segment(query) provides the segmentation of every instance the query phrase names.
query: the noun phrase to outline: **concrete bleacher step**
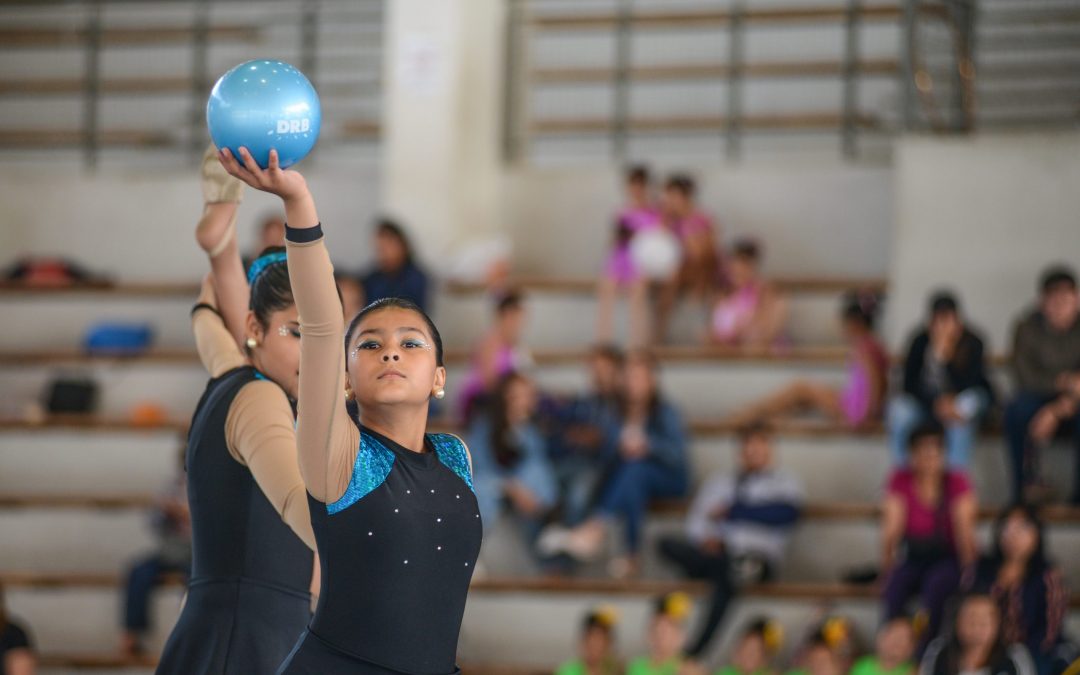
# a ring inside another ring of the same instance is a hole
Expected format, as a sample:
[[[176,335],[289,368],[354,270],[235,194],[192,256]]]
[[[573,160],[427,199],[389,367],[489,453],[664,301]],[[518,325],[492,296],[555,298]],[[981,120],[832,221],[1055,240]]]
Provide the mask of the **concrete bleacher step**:
[[[614,582],[601,580],[559,580],[495,577],[475,580],[467,605],[461,635],[459,658],[464,662],[502,663],[513,666],[549,667],[573,654],[579,622],[586,611],[599,603],[613,605],[620,614],[619,644],[623,654],[639,654],[645,650],[644,637],[652,598],[664,592],[683,589],[699,599],[706,587],[679,581]],[[115,577],[61,579],[39,574],[37,579],[7,575],[8,595],[11,612],[34,626],[43,652],[58,656],[69,655],[73,658],[97,654],[107,658],[116,639],[117,629],[106,617],[115,616],[118,602]],[[728,625],[738,625],[750,617],[765,614],[782,621],[788,636],[785,655],[826,611],[849,616],[863,635],[870,637],[879,612],[874,588],[830,584],[775,584],[749,589],[732,608]],[[157,593],[152,604],[155,627],[149,644],[156,654],[178,613],[181,588],[173,581]],[[725,631],[715,650],[725,653],[735,631]],[[1080,621],[1075,600],[1069,618],[1069,628],[1076,628]]]
[[[88,326],[103,320],[147,323],[155,330],[155,344],[164,347],[193,346],[188,313],[197,295],[197,287],[189,283],[135,283],[113,284],[98,282],[69,288],[29,289],[9,284],[0,286],[0,297],[11,320],[11,329],[0,336],[0,348],[19,349],[31,344],[39,348],[69,348],[78,343]],[[595,317],[595,279],[521,278],[517,285],[527,294],[530,312],[524,342],[535,349],[577,347],[592,341]],[[837,318],[839,294],[852,287],[882,289],[885,283],[878,279],[778,278],[774,283],[790,295],[790,337],[795,344],[838,343],[840,336]],[[473,344],[491,324],[491,300],[477,285],[447,285],[434,299],[434,317],[448,346],[461,349]],[[672,335],[682,343],[697,343],[704,322],[696,306],[683,306],[674,321]],[[626,324],[625,309],[621,303],[616,314],[616,326]],[[565,331],[567,325],[579,326],[581,330]]]

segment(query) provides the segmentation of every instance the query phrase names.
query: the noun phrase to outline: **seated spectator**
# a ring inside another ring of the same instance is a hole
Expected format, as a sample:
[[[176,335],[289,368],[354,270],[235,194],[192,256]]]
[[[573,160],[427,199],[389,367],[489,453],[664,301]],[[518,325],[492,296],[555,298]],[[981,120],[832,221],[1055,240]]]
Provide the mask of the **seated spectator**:
[[[4,598],[3,586],[0,584],[0,674],[7,675],[34,675],[37,671],[37,656],[35,652],[33,642],[25,628],[10,617],[7,613]]]
[[[586,522],[570,531],[556,525],[547,529],[539,542],[542,551],[548,555],[567,554],[579,560],[595,558],[599,554],[606,534],[619,519],[625,523],[626,555],[613,561],[612,573],[619,577],[637,575],[643,523],[649,503],[654,499],[684,497],[688,488],[689,474],[685,429],[678,411],[660,394],[656,359],[650,352],[638,351],[628,356],[624,377],[624,390],[618,422],[609,429],[610,446],[616,453],[608,459],[609,467],[596,511]]]
[[[781,626],[774,621],[762,617],[750,622],[744,629],[735,646],[729,664],[717,670],[715,675],[769,675],[773,674],[772,661],[782,645],[783,633]]]
[[[143,640],[149,627],[149,609],[150,595],[154,588],[160,584],[162,575],[172,572],[178,572],[186,576],[190,574],[192,551],[190,514],[187,496],[186,474],[183,463],[183,451],[179,455],[180,464],[176,478],[157,500],[152,520],[158,539],[156,549],[151,555],[136,562],[128,573],[125,598],[124,630],[121,637],[120,651],[125,655],[136,656],[146,652]]]
[[[495,323],[475,347],[471,358],[469,370],[465,375],[459,402],[462,420],[468,423],[475,408],[483,403],[501,377],[511,372],[521,372],[527,369],[531,359],[520,345],[527,315],[522,296],[514,291],[499,298],[496,307]]]
[[[587,366],[590,374],[591,390],[582,395],[556,405],[551,424],[555,427],[551,444],[551,456],[559,483],[563,522],[572,525],[579,524],[593,505],[608,452],[609,439],[607,433],[618,413],[620,380],[625,360],[623,352],[613,345],[600,345],[593,348],[587,358]]]
[[[997,605],[989,595],[972,594],[964,597],[959,605],[952,635],[935,638],[926,651],[919,672],[925,675],[966,675],[984,673],[995,675],[1036,675],[1034,665],[1024,646],[1020,644],[1008,644],[1002,633],[1002,618]]]
[[[797,661],[797,667],[788,671],[788,675],[843,675],[847,672],[843,667],[840,660],[830,647],[828,641],[819,631],[813,635],[804,648]]]
[[[648,310],[648,280],[642,277],[635,265],[630,250],[630,243],[636,233],[662,226],[661,215],[650,194],[650,174],[646,166],[634,166],[627,172],[626,179],[627,204],[618,214],[616,218],[613,246],[598,287],[597,338],[599,342],[609,342],[613,337],[613,320],[614,306],[618,292],[626,292],[629,300],[632,345],[641,346],[648,344],[650,337]]]
[[[374,242],[375,260],[374,267],[361,278],[366,300],[369,303],[388,297],[398,297],[410,300],[426,311],[430,311],[429,302],[429,283],[427,274],[417,263],[413,250],[403,228],[393,220],[383,219],[377,223]]]
[[[1005,410],[1005,432],[1008,444],[1014,502],[1040,498],[1038,458],[1041,450],[1059,431],[1071,433],[1078,446],[1073,498],[1073,504],[1080,504],[1080,302],[1075,275],[1066,268],[1051,268],[1042,277],[1040,306],[1020,321],[1015,329],[1012,355],[1016,389],[1015,396]]]
[[[849,675],[915,675],[915,666],[913,660],[915,645],[915,634],[912,622],[909,617],[901,615],[884,622],[877,634],[874,654],[865,656],[856,661]]]
[[[347,324],[353,319],[366,304],[363,286],[354,278],[345,274],[335,273],[335,279],[342,302],[344,319]]]
[[[760,269],[761,250],[758,244],[749,240],[740,240],[732,247],[726,269],[728,282],[724,291],[714,305],[709,326],[709,341],[713,344],[725,346],[774,347],[781,338],[787,316],[787,300],[768,283],[761,278]]]
[[[485,529],[495,525],[504,506],[527,523],[532,538],[538,530],[542,520],[555,505],[557,497],[557,483],[548,459],[545,441],[535,422],[537,396],[533,383],[520,374],[511,373],[502,377],[486,408],[476,415],[467,435],[467,443],[472,455],[474,482],[479,507]]]
[[[889,402],[887,423],[894,464],[901,465],[906,458],[907,437],[913,429],[932,417],[945,427],[949,466],[967,468],[978,425],[994,397],[987,377],[983,341],[962,321],[957,300],[949,293],[940,292],[931,297],[929,322],[912,340],[905,360],[902,392]]]
[[[778,392],[745,408],[730,417],[729,422],[737,426],[748,424],[756,420],[768,420],[807,408],[817,411],[832,420],[853,428],[858,428],[879,419],[887,386],[888,356],[873,331],[878,300],[869,295],[856,295],[847,300],[842,314],[843,328],[848,350],[847,382],[842,389],[820,382],[797,380]]]
[[[626,675],[678,675],[683,665],[682,655],[686,637],[685,624],[692,608],[691,600],[685,593],[675,592],[657,598],[648,628],[647,640],[650,654],[632,660],[627,666]]]
[[[556,671],[556,675],[621,675],[624,671],[614,650],[616,640],[615,631],[618,621],[617,613],[611,607],[598,607],[586,615],[579,644],[579,658],[563,663]]]
[[[670,319],[680,293],[685,291],[701,303],[706,313],[711,305],[713,290],[719,277],[720,263],[717,248],[719,234],[711,218],[695,205],[696,185],[691,177],[684,175],[673,175],[666,182],[663,197],[663,216],[665,225],[678,237],[682,245],[682,262],[674,277],[664,284],[660,294],[657,312],[657,339],[662,343],[667,341]]]
[[[771,579],[781,560],[793,526],[798,518],[803,489],[796,477],[775,467],[768,429],[758,425],[745,428],[739,434],[741,447],[735,473],[715,475],[705,483],[692,503],[686,526],[687,537],[664,537],[659,544],[660,553],[691,578],[709,580],[712,584],[710,603],[702,627],[688,648],[687,655],[697,661],[702,658],[735,593],[737,584],[755,583]]]
[[[1036,665],[1039,675],[1052,675],[1063,672],[1076,651],[1064,642],[1063,625],[1068,609],[1069,595],[1060,569],[1049,561],[1045,553],[1043,525],[1034,509],[1024,505],[1016,505],[1006,509],[997,522],[990,554],[980,558],[973,575],[965,584],[966,590],[988,595],[997,602],[1001,615],[1010,618],[1001,626],[1005,644],[1022,644],[1026,646]]]
[[[909,460],[906,467],[895,470],[889,479],[882,511],[883,557],[882,561],[883,595],[886,621],[904,615],[907,602],[917,594],[928,617],[928,640],[938,635],[946,602],[959,586],[961,570],[975,562],[975,521],[977,510],[976,496],[965,473],[948,469],[945,461],[944,430],[938,423],[931,421],[914,430],[909,439]]]

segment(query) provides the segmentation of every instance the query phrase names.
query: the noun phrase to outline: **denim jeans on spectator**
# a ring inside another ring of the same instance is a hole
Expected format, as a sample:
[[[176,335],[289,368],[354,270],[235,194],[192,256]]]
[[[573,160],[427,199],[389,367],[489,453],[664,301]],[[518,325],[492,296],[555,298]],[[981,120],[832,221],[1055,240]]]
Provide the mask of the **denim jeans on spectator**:
[[[963,405],[968,406],[973,413],[966,421],[946,424],[946,446],[948,463],[951,468],[964,469],[969,468],[971,451],[982,419],[988,407],[989,399],[985,392],[977,389],[969,389],[957,395],[958,401],[964,401]],[[893,466],[905,465],[907,461],[907,443],[911,432],[930,418],[929,412],[913,397],[907,394],[901,394],[892,398],[888,404],[886,424]]]
[[[672,498],[685,496],[688,489],[688,479],[683,468],[673,468],[652,460],[639,460],[621,463],[613,472],[607,482],[599,506],[599,513],[609,517],[621,517],[625,520],[627,552],[635,555],[640,548],[641,532],[649,502],[657,498]]]

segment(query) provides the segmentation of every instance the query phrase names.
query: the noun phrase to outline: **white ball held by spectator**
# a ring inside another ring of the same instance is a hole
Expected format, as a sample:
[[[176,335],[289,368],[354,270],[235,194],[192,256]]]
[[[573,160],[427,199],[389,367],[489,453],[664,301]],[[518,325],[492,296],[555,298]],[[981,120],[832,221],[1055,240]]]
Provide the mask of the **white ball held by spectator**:
[[[671,277],[676,271],[681,261],[682,253],[680,244],[676,236],[664,228],[656,228],[636,234],[630,244],[631,257],[638,271],[644,276],[650,279],[663,279]]]

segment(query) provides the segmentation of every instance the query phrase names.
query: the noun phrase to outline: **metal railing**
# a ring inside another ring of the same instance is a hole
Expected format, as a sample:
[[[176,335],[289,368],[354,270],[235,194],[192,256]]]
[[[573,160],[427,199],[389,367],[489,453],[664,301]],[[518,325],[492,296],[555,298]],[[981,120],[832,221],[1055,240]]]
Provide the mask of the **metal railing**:
[[[755,7],[752,0],[732,0],[720,11],[705,9],[657,11],[655,3],[646,8],[630,0],[608,0],[602,5],[583,2],[553,12],[551,0],[509,0],[503,135],[507,160],[527,158],[532,144],[549,136],[567,135],[608,139],[613,159],[626,160],[630,141],[639,134],[685,133],[690,130],[723,138],[724,157],[733,160],[742,156],[745,136],[750,132],[829,131],[837,134],[841,155],[850,159],[859,156],[859,137],[865,130],[881,133],[928,129],[958,133],[972,128],[974,103],[973,30],[974,5],[970,0],[902,0],[898,5],[864,4],[863,0],[822,0],[821,6]],[[751,61],[747,54],[747,33],[758,25],[811,24],[843,27],[837,63],[810,63],[796,57],[784,63]],[[793,82],[809,77],[839,77],[841,94],[828,113],[756,115],[747,114],[746,81],[760,75]],[[632,44],[639,31],[669,31],[675,41],[683,29],[701,31],[704,26],[722,28],[726,46],[725,62],[660,68],[637,64]],[[700,93],[716,95],[718,83],[724,87],[723,113],[654,120],[635,115],[633,89],[640,82],[661,80],[665,77],[695,79]],[[598,32],[611,37],[610,69],[569,67],[560,72],[544,71],[539,79],[528,58],[536,36],[558,33]],[[532,94],[554,82],[611,91],[610,114],[585,119],[532,119]],[[864,68],[863,28],[870,22],[893,25],[901,33],[894,66],[877,64]],[[895,72],[895,103],[875,117],[860,109],[860,93],[867,77],[880,78],[889,67]],[[933,69],[927,65],[923,52],[935,49]],[[945,36],[947,44],[935,42],[937,32]]]
[[[381,80],[380,49],[384,0],[303,0],[291,2],[268,0],[157,0],[156,7],[174,5],[185,19],[136,23],[125,13],[145,10],[148,4],[130,0],[83,0],[76,2],[57,0],[2,0],[0,9],[8,19],[3,31],[13,38],[0,45],[0,50],[82,50],[82,71],[49,77],[19,78],[2,93],[46,99],[65,95],[81,108],[78,129],[44,129],[25,127],[0,136],[0,145],[22,149],[77,148],[86,167],[97,167],[104,149],[113,145],[178,150],[195,162],[206,144],[205,104],[214,79],[224,70],[248,58],[272,57],[293,60],[320,91],[324,109],[335,108],[337,125],[323,131],[336,141],[372,139],[370,131],[378,129],[377,116],[369,112],[378,106]],[[188,100],[179,125],[147,126],[122,131],[110,130],[104,103],[113,94],[128,96],[186,96]],[[164,78],[153,75],[108,80],[103,70],[106,52],[134,47],[153,49],[159,46],[190,48],[190,60],[183,69]],[[369,56],[358,56],[355,46],[359,39],[329,40],[324,33],[329,25],[339,29],[351,26],[374,33]],[[29,14],[53,11],[69,19],[62,28],[57,23],[23,18]],[[244,56],[227,58],[215,51],[242,42],[243,47],[228,52]],[[370,75],[364,83],[349,80],[365,66]],[[221,12],[242,18],[229,21],[214,18]],[[285,40],[264,38],[268,35],[292,34]],[[344,58],[325,59],[342,53]]]

